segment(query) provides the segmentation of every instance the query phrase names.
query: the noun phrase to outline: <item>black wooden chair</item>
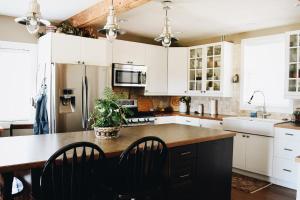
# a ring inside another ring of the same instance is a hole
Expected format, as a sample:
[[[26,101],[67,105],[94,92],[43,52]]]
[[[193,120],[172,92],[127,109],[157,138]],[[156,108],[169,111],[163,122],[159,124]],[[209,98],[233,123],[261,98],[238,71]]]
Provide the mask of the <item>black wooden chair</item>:
[[[138,140],[132,144],[121,154],[118,166],[119,179],[117,182],[118,184],[116,188],[117,199],[154,199],[165,198],[165,194],[164,185],[164,178],[163,174],[165,167],[166,160],[168,151],[166,144],[160,138],[149,136]]]
[[[25,186],[23,177],[20,177],[24,175],[24,174],[21,175],[17,173],[14,173],[17,175],[13,178],[12,189],[11,193],[13,197],[16,197],[22,194],[23,191]],[[14,136],[14,130],[19,130],[32,129],[33,127],[33,125],[31,124],[11,124],[10,127],[10,135],[11,137]]]
[[[97,145],[86,142],[78,142],[65,146],[52,155],[46,163],[43,170],[41,178],[41,195],[43,200],[97,200],[110,200],[110,195],[108,190],[104,185],[105,179],[104,174],[107,172],[105,171],[106,159],[104,153]]]

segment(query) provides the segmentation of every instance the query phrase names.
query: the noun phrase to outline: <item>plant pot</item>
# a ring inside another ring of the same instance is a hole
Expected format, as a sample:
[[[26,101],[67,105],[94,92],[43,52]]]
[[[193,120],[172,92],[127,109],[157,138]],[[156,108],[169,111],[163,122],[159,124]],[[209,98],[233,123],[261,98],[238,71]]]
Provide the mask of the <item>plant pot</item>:
[[[187,107],[185,103],[184,102],[180,102],[179,105],[179,112],[182,113],[186,113],[187,111]]]
[[[119,127],[95,127],[94,130],[96,137],[102,139],[114,139],[119,137],[119,132],[121,128]]]

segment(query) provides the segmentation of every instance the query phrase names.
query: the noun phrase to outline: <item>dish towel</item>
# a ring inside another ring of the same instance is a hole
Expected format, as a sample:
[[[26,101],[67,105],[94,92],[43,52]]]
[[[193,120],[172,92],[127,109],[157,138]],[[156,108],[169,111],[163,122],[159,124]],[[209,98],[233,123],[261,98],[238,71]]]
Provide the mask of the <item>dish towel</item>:
[[[33,127],[35,135],[48,134],[49,132],[48,115],[47,110],[47,96],[44,94],[37,99],[36,106],[36,110],[34,127]]]

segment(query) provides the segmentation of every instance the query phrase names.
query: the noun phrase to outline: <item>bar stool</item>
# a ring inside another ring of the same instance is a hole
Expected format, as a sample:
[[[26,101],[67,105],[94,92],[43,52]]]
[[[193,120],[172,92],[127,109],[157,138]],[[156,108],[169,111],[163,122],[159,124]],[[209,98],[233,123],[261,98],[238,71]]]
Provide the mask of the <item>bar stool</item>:
[[[157,197],[165,199],[166,194],[165,193],[164,175],[163,174],[165,167],[168,150],[166,145],[164,141],[157,137],[148,136],[150,137],[145,137],[138,140],[132,144],[121,154],[118,166],[119,180],[115,182],[119,184],[115,187],[115,191],[117,194],[117,199],[145,199],[149,198],[155,200],[159,199]]]
[[[21,194],[24,189],[24,184],[19,178],[15,177],[13,178],[12,189],[12,195],[13,197],[15,196],[19,196],[17,195]],[[32,129],[33,127],[33,125],[31,124],[11,124],[10,127],[10,136],[13,136],[13,131],[15,130],[28,129]]]

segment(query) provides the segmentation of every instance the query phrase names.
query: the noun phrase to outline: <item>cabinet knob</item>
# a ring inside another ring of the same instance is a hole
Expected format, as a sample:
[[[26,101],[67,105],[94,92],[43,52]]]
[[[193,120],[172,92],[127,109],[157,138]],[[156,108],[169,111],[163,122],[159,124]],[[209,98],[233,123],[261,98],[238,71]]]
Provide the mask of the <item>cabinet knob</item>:
[[[80,64],[80,61],[76,62],[79,64]]]
[[[82,62],[82,64],[85,64],[85,62]]]
[[[146,93],[148,93],[148,90],[145,90]]]

